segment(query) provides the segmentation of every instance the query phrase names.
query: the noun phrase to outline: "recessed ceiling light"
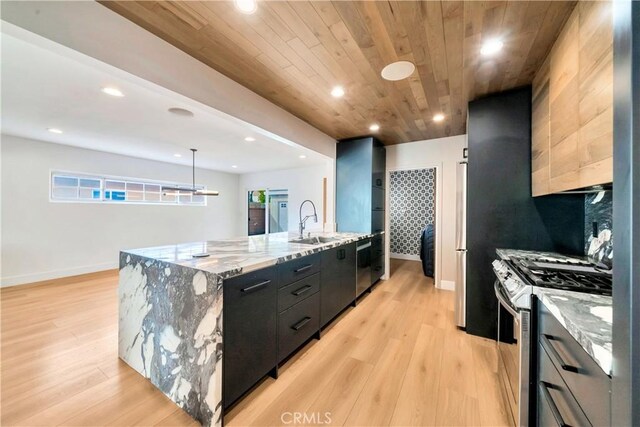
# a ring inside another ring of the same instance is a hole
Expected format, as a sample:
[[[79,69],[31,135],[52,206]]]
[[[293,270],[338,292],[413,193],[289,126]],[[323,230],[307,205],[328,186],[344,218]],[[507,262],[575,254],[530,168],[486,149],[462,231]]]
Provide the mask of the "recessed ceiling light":
[[[308,156],[304,155],[300,155],[299,157],[300,159],[304,159]]]
[[[439,122],[443,121],[445,117],[444,114],[438,113],[433,116],[433,121],[438,122]]]
[[[381,75],[384,79],[392,81],[396,81],[404,79],[410,76],[415,70],[415,65],[408,61],[397,61],[386,66],[381,70]]]
[[[480,52],[482,55],[489,56],[494,54],[500,51],[504,44],[501,40],[496,38],[497,39],[490,39],[484,42],[481,48]]]
[[[244,140],[248,142],[252,142],[256,140],[255,139],[254,137],[249,137],[251,136],[244,138]]]
[[[175,156],[174,157],[178,158],[182,157],[182,155],[178,153],[177,153],[173,155]]]
[[[173,107],[168,109],[169,112],[176,115],[186,117],[192,117],[195,115],[192,111],[182,108],[177,107]]]
[[[377,132],[380,128],[379,124],[372,124],[371,126],[370,124],[369,130],[375,132]]]
[[[48,128],[48,131],[55,134],[61,134],[64,132],[60,129],[56,128]]]
[[[235,165],[230,166],[233,168],[237,168],[239,166]]]
[[[241,13],[248,14],[253,14],[257,9],[257,1],[255,0],[235,0],[234,2],[236,7]]]
[[[332,96],[337,98],[342,97],[345,93],[344,89],[341,86],[337,86],[332,89],[331,94]]]
[[[100,90],[104,93],[115,97],[123,97],[124,95],[119,89],[112,87],[104,87]]]

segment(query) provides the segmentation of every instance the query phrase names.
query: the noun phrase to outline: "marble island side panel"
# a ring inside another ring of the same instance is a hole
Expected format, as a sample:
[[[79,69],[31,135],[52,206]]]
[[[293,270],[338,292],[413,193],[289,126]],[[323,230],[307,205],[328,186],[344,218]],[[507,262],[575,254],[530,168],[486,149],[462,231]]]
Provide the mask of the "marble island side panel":
[[[128,253],[120,252],[119,315],[119,357],[146,378],[186,412],[205,426],[221,426],[222,420],[222,277],[216,274]]]
[[[373,236],[369,234],[351,233],[317,233],[313,235],[336,239],[323,244],[309,245],[290,242],[296,236],[289,233],[276,233],[271,235],[246,237],[127,250],[120,253],[119,316],[119,356],[195,419],[205,426],[222,425],[222,369],[223,345],[222,340],[223,280],[232,277]],[[206,253],[207,257],[193,256]]]

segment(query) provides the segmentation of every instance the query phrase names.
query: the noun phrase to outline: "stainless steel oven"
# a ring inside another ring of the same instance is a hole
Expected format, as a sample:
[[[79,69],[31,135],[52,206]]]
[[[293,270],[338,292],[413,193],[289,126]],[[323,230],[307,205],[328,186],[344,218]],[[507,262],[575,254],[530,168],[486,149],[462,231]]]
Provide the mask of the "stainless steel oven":
[[[500,281],[496,280],[494,286],[495,294],[499,302],[497,351],[498,355],[498,372],[504,397],[515,426],[528,426],[529,420],[530,347],[531,343],[530,328],[530,320],[531,314],[530,310],[514,307],[503,288]]]

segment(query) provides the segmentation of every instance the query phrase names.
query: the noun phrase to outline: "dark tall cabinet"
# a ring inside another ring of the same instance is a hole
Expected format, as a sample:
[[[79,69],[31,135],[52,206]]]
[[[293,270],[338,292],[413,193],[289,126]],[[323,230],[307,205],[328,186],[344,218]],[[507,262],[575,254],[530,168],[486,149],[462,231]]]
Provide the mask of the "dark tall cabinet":
[[[383,144],[373,137],[364,137],[339,141],[337,148],[336,175],[336,216],[337,230],[347,232],[374,233],[384,231],[385,191],[385,176],[386,152]]]
[[[584,249],[584,197],[580,195],[553,195],[531,198],[531,87],[527,87],[489,96],[469,103],[468,116],[468,157],[467,210],[466,232],[467,236],[466,298],[466,331],[472,334],[495,339],[497,331],[497,304],[493,289],[494,276],[492,268],[496,248],[507,248],[552,251],[568,254],[582,254]]]
[[[360,137],[340,141],[337,146],[336,175],[336,216],[337,230],[343,232],[354,232],[375,234],[384,231],[385,223],[385,186],[386,152],[383,144],[374,137]],[[376,247],[371,253],[372,282],[376,282],[384,273],[384,235],[381,234],[374,239]]]

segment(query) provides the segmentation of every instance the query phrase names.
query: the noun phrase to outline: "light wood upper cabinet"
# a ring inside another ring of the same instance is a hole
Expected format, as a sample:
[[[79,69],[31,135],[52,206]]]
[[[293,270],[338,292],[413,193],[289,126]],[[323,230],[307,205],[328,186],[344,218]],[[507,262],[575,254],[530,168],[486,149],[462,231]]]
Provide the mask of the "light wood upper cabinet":
[[[549,193],[549,153],[550,148],[549,144],[550,130],[549,93],[549,63],[550,59],[548,56],[535,77],[533,82],[532,105],[532,192],[533,196],[543,195]]]
[[[612,182],[613,173],[612,150],[613,144],[613,48],[611,2],[584,1],[578,3],[553,46],[551,52],[533,80],[532,121],[532,195],[536,196]]]

